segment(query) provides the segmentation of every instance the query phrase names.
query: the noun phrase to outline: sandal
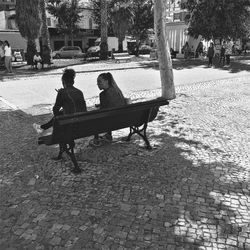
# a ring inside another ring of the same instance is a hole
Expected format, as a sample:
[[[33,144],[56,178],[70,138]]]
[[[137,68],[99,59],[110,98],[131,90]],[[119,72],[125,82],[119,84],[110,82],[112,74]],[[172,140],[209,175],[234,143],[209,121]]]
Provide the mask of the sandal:
[[[106,142],[112,142],[113,139],[111,135],[109,134],[105,134],[104,136],[100,136],[100,139]]]
[[[102,142],[98,139],[92,139],[89,141],[89,145],[91,146],[98,147],[102,145]]]

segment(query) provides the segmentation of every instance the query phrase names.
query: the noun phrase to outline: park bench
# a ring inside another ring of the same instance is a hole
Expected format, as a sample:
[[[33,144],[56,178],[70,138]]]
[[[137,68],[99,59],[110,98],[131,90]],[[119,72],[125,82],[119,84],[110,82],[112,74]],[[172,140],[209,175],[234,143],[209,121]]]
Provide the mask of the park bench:
[[[115,60],[115,62],[120,63],[122,61],[128,62],[132,60],[130,59],[134,56],[132,56],[127,53],[113,53],[113,56]]]
[[[81,172],[74,153],[75,139],[87,137],[97,134],[103,133],[110,131],[126,128],[130,128],[130,131],[126,139],[128,142],[133,134],[137,134],[143,138],[147,149],[152,149],[146,134],[146,131],[148,123],[154,120],[157,115],[160,106],[167,105],[170,103],[166,99],[161,97],[153,100],[131,104],[116,108],[89,111],[54,117],[53,131],[51,135],[42,136],[38,138],[38,144],[52,145],[59,144],[60,150],[57,159],[61,159],[63,152],[67,153],[71,159],[74,165],[73,172]]]

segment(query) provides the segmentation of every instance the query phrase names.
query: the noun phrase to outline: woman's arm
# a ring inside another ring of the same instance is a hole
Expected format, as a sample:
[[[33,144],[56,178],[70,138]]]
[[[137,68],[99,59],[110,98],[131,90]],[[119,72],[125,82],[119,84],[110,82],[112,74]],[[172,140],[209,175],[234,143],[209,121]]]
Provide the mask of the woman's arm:
[[[63,102],[62,97],[62,89],[58,90],[58,91],[55,104],[53,107],[53,112],[54,116],[56,116],[60,114],[60,112],[59,112],[62,107]]]

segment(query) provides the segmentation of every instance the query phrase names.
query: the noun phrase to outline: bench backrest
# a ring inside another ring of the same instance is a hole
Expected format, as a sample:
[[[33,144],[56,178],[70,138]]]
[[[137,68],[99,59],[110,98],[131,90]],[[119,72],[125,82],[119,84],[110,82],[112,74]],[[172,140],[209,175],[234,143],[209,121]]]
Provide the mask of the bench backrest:
[[[159,106],[165,105],[169,104],[167,100],[163,98],[159,98],[154,100],[132,104],[131,104],[117,108],[97,110],[86,112],[77,113],[69,115],[60,116],[56,117],[53,127],[53,131],[51,140],[50,144],[65,143],[70,143],[72,140],[89,136],[96,134],[105,132],[134,126],[138,127],[142,125],[155,119],[158,112]]]

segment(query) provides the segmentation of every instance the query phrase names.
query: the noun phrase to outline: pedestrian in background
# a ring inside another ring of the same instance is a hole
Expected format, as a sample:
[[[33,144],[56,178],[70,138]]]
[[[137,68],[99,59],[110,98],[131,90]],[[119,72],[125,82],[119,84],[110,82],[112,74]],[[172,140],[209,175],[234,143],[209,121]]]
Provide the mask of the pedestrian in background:
[[[3,64],[4,66],[4,49],[3,45],[4,45],[2,41],[0,39],[0,64]]]
[[[196,51],[197,55],[198,58],[202,58],[203,54],[203,44],[201,40],[197,47]]]
[[[182,51],[183,49],[184,57],[185,59],[189,59],[190,58],[190,54],[191,50],[189,45],[187,41],[185,44],[185,46],[184,44]]]
[[[226,65],[229,66],[230,64],[230,57],[232,53],[232,49],[233,45],[231,41],[229,39],[226,44],[225,53],[226,61]]]
[[[208,63],[208,67],[213,66],[213,59],[215,51],[214,50],[214,44],[212,43],[210,43],[210,45],[208,49],[207,56],[209,60]]]
[[[224,67],[225,63],[225,55],[226,43],[224,40],[223,43],[221,47],[220,54],[220,59],[219,64],[221,64],[221,62]]]
[[[8,41],[6,40],[4,43],[4,50],[5,62],[5,66],[8,74],[9,73],[13,73],[12,68],[12,52],[11,47]]]

